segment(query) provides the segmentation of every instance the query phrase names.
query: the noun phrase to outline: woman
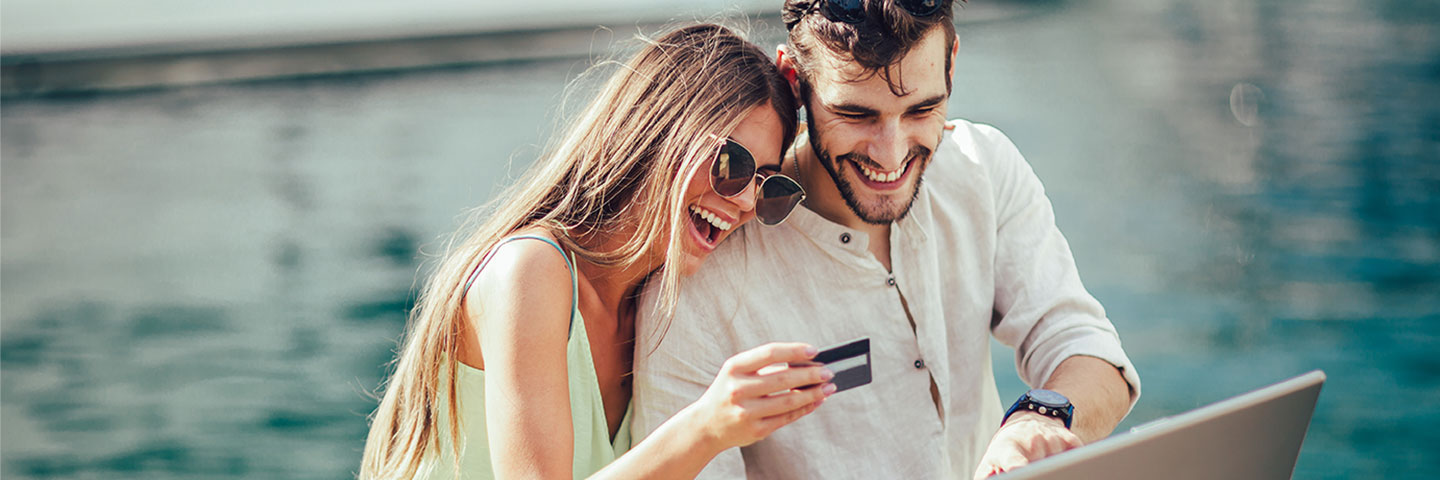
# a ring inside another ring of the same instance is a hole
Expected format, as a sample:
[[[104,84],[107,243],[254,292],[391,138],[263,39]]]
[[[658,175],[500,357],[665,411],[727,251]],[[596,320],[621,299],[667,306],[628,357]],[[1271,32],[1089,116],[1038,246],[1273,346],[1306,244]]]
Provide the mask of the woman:
[[[616,72],[551,151],[496,203],[489,217],[476,228],[462,230],[422,292],[380,407],[374,413],[360,478],[616,477],[690,478],[723,449],[750,444],[815,409],[835,387],[826,383],[833,375],[819,366],[797,366],[759,373],[767,364],[807,362],[816,350],[805,344],[770,344],[731,357],[705,395],[630,449],[628,422],[636,298],[647,277],[660,283],[661,308],[672,309],[678,276],[692,271],[734,228],[757,216],[770,225],[781,221],[804,196],[797,183],[777,173],[783,150],[796,131],[795,102],[787,85],[764,52],[723,27],[707,24],[678,29],[652,42]]]

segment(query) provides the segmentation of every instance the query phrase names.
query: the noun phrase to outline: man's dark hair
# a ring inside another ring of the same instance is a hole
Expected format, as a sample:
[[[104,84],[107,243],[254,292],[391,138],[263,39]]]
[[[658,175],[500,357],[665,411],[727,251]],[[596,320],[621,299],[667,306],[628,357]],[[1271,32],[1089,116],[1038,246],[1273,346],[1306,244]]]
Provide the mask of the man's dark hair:
[[[851,80],[863,80],[871,75],[880,75],[895,95],[906,95],[903,80],[893,75],[892,68],[935,27],[942,28],[946,38],[945,70],[950,71],[952,60],[949,54],[955,43],[952,6],[953,0],[941,0],[939,11],[927,16],[915,16],[899,5],[896,0],[863,0],[865,14],[863,22],[852,24],[829,19],[823,12],[825,0],[786,0],[782,12],[782,18],[789,32],[788,41],[793,62],[801,81],[802,101],[808,102],[810,71],[819,49],[825,49],[839,59],[854,62],[864,69],[862,76]],[[947,91],[952,87],[949,75],[945,79]]]

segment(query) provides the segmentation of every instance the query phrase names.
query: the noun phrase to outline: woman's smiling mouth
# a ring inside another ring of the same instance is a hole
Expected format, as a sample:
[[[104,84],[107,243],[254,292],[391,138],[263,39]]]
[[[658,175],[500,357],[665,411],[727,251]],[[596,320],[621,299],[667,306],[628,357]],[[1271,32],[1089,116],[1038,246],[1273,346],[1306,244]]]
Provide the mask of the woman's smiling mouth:
[[[689,209],[692,229],[695,239],[705,252],[714,250],[722,236],[734,226],[734,222],[728,221],[719,214],[708,209],[692,204]]]

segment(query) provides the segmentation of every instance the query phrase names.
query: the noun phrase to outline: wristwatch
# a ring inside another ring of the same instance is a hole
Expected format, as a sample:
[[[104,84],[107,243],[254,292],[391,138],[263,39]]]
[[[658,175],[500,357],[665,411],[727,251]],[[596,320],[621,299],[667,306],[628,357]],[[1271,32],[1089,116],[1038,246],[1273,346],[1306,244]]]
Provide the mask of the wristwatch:
[[[1074,411],[1074,407],[1066,397],[1054,391],[1041,389],[1033,389],[1022,395],[1009,409],[1002,420],[1002,425],[1013,413],[1023,410],[1033,411],[1040,414],[1062,420],[1067,430],[1071,427]]]

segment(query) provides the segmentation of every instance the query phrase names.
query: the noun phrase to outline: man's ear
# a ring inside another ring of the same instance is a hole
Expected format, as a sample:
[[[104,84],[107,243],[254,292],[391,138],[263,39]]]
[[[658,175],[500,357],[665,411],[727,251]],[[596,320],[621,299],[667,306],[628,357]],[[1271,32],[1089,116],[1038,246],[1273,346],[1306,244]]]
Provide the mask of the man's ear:
[[[950,57],[949,68],[947,72],[947,77],[953,78],[953,71],[958,55],[958,51],[960,44],[960,39],[957,32],[952,44],[952,49],[950,53]]]
[[[800,99],[799,85],[798,80],[798,73],[793,62],[793,57],[789,55],[787,45],[781,44],[776,47],[776,65],[779,72],[788,82],[795,98]]]

